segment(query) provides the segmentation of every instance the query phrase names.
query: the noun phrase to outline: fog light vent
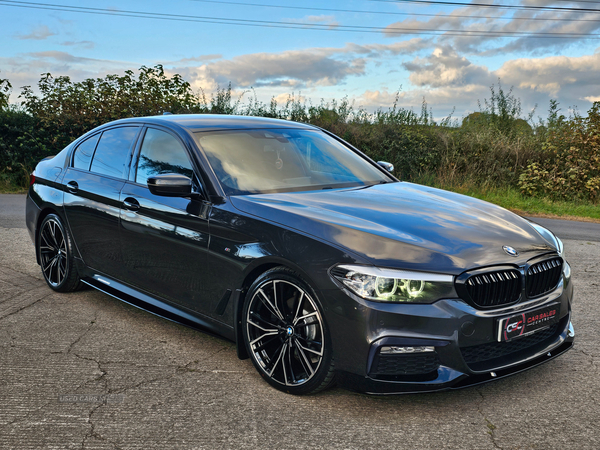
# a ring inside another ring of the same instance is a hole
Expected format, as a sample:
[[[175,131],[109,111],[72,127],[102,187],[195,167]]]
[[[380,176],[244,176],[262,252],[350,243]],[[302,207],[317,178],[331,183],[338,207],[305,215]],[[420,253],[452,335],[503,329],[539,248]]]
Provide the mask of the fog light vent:
[[[376,354],[369,374],[372,378],[393,381],[426,381],[435,379],[437,376],[437,370],[440,365],[438,354],[433,346],[382,346]]]

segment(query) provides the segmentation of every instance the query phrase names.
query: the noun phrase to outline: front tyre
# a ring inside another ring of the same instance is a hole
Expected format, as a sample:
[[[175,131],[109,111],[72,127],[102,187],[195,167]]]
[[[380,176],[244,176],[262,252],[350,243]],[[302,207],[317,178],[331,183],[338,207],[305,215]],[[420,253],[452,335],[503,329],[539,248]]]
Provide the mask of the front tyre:
[[[298,274],[284,267],[277,267],[266,272],[254,282],[247,293],[243,311],[243,336],[248,353],[254,365],[265,380],[277,389],[292,394],[308,394],[317,392],[331,386],[334,378],[334,367],[329,336],[315,292]]]
[[[67,230],[58,216],[54,214],[50,214],[43,219],[39,229],[36,248],[44,278],[50,288],[56,291],[63,292],[75,291],[81,287],[81,283],[76,269],[74,263],[72,251],[72,241]]]

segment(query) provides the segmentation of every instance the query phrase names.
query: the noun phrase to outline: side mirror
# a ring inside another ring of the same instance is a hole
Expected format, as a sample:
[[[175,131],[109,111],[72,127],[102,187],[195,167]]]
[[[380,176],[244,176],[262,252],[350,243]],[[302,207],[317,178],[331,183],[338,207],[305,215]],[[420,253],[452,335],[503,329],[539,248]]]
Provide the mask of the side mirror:
[[[158,196],[179,197],[187,197],[191,196],[192,190],[192,180],[188,177],[184,175],[173,173],[163,174],[150,177],[147,181],[147,185],[151,193]]]
[[[393,172],[394,170],[394,165],[391,163],[383,161],[379,161],[376,163],[385,169],[389,172]]]

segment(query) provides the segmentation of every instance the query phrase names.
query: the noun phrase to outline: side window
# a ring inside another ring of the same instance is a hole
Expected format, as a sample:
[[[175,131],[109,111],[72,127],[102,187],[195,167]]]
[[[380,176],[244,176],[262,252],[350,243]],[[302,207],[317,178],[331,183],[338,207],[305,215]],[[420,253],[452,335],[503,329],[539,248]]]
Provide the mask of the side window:
[[[90,170],[90,163],[100,136],[100,133],[87,139],[80,144],[77,148],[74,153],[73,160],[73,167],[76,168],[86,170]]]
[[[124,173],[129,159],[131,146],[138,132],[138,127],[121,127],[108,130],[103,132],[94,154],[90,170],[94,172],[114,177],[120,178],[124,177]]]
[[[146,132],[140,153],[136,176],[136,183],[146,185],[149,177],[160,174],[169,173],[178,173],[192,178],[193,174],[193,170],[189,160],[185,149],[175,137],[168,133],[155,129],[149,128]]]

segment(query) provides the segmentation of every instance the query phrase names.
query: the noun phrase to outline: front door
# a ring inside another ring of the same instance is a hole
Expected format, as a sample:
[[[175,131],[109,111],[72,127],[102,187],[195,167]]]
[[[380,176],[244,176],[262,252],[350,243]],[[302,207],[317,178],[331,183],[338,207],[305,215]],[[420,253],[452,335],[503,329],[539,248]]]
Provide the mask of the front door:
[[[125,270],[121,278],[140,290],[197,312],[209,314],[206,296],[206,261],[209,237],[208,222],[209,204],[200,200],[185,198],[157,196],[152,194],[147,187],[147,177],[164,173],[179,173],[195,179],[195,174],[186,149],[180,140],[173,134],[157,128],[147,128],[141,147],[135,171],[123,188],[120,196],[121,206],[121,239]]]

